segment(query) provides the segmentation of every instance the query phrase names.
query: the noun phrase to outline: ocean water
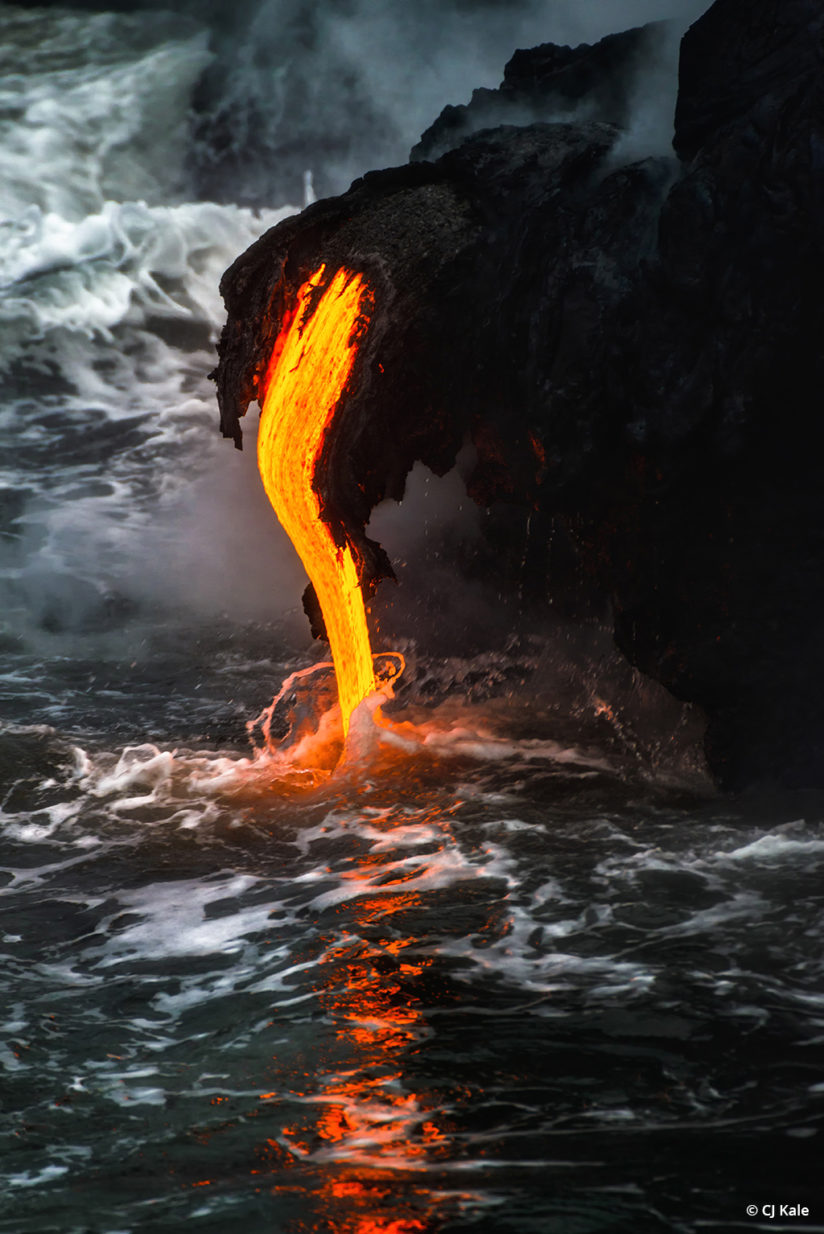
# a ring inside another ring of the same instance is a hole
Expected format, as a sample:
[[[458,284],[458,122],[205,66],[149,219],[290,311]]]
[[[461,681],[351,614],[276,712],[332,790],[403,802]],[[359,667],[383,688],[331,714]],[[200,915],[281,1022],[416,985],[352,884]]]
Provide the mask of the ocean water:
[[[701,721],[620,662],[603,628],[528,623],[475,572],[455,586],[460,561],[483,534],[483,514],[464,505],[459,470],[440,481],[416,468],[404,504],[379,511],[374,522],[397,564],[401,585],[372,612],[379,651],[404,653],[406,670],[379,714],[366,704],[338,765],[330,675],[301,615],[302,572],[272,517],[255,472],[252,413],[243,454],[218,438],[210,372],[221,316],[220,273],[256,236],[303,203],[255,209],[195,196],[188,105],[213,55],[205,27],[160,13],[114,14],[0,6],[0,252],[2,700],[0,735],[0,1230],[5,1234],[129,1234],[133,1231],[368,1234],[824,1229],[820,1131],[824,1092],[824,809],[819,798],[760,793],[733,800],[716,795],[700,764]],[[780,1216],[779,1204],[807,1206],[808,1216]],[[266,708],[286,684],[265,738]]]

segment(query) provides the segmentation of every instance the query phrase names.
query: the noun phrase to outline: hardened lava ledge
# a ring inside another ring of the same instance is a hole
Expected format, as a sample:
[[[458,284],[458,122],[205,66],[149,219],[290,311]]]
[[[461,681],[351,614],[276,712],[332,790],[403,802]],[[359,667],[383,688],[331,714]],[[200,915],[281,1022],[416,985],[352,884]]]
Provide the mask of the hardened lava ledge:
[[[503,583],[572,614],[596,601],[611,607],[616,643],[635,665],[707,713],[707,759],[720,785],[737,789],[764,779],[791,785],[822,785],[824,728],[819,701],[824,655],[817,628],[824,601],[821,536],[824,469],[814,442],[822,387],[824,163],[824,12],[810,0],[717,0],[682,42],[674,156],[633,157],[631,88],[655,29],[630,32],[606,47],[520,51],[505,80],[529,83],[529,116],[502,100],[481,99],[491,117],[516,120],[473,132],[474,120],[432,126],[446,153],[364,176],[342,196],[321,201],[267,233],[234,263],[221,284],[229,315],[216,372],[224,434],[240,440],[239,418],[255,398],[284,310],[319,263],[363,272],[375,291],[375,310],[317,475],[322,507],[333,533],[357,545],[369,579],[386,574],[388,563],[364,532],[372,507],[385,496],[400,497],[407,472],[417,458],[442,475],[469,434],[478,452],[468,491],[480,504],[513,503],[512,551],[498,554]],[[593,63],[599,65],[597,99],[582,120]],[[570,105],[559,103],[559,72]]]

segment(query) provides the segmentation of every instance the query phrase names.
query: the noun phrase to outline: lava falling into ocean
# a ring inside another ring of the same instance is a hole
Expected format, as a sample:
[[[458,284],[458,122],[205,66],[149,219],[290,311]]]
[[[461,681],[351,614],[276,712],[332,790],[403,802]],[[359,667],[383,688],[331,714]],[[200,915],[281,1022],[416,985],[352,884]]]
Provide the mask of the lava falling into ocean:
[[[323,287],[325,270],[323,264],[299,289],[294,309],[287,315],[274,347],[268,371],[258,441],[258,462],[265,489],[280,522],[291,539],[316,592],[323,615],[335,669],[344,739],[355,707],[377,689],[363,595],[356,559],[349,544],[338,545],[323,518],[316,488],[316,473],[325,438],[354,365],[359,331],[367,324],[372,297],[363,277],[341,268]]]

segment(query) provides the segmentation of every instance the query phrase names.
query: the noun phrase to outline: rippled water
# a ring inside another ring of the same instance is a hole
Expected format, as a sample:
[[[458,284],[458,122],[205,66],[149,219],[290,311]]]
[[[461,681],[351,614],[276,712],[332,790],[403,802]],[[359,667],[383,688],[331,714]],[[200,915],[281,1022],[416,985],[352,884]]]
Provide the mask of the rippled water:
[[[416,718],[416,748],[378,747],[313,788],[287,780],[269,757],[144,745],[113,751],[73,745],[48,728],[16,728],[1,736],[8,790],[3,809],[2,987],[6,1122],[2,1229],[12,1231],[227,1229],[244,1220],[250,1228],[318,1231],[734,1229],[745,1220],[745,1203],[817,1199],[824,1028],[821,933],[824,828],[819,818],[785,819],[778,804],[676,803],[624,766],[554,742],[507,740],[467,705],[461,719]]]
[[[814,797],[717,799],[695,760],[700,724],[619,663],[602,631],[524,630],[506,637],[479,579],[454,587],[455,563],[436,546],[478,534],[478,513],[459,512],[461,481],[414,474],[406,503],[377,516],[402,578],[396,598],[374,612],[381,650],[403,649],[409,665],[382,727],[363,714],[338,771],[327,741],[274,751],[250,746],[247,729],[292,671],[315,663],[300,610],[301,573],[273,523],[248,450],[241,455],[217,439],[209,372],[221,312],[216,283],[232,258],[282,215],[187,199],[185,103],[209,55],[203,30],[154,14],[116,17],[0,6],[5,74],[0,90],[0,300],[3,460],[0,466],[0,669],[0,1071],[0,1229],[6,1234],[123,1234],[144,1230],[402,1234],[446,1230],[551,1232],[824,1228],[819,1127],[824,1091],[824,991],[821,936],[824,805]],[[279,733],[304,728],[331,700],[322,670],[285,698]],[[807,1204],[809,1219],[747,1217],[747,1204]]]

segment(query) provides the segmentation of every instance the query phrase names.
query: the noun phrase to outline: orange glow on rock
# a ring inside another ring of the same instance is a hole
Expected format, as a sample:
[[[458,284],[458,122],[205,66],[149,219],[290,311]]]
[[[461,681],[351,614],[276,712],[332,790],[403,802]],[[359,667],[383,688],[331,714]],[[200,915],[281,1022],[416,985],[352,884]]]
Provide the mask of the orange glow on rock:
[[[287,317],[276,342],[269,367],[258,439],[258,462],[263,484],[278,518],[288,534],[315,589],[324,619],[336,674],[344,737],[354,708],[377,688],[358,568],[350,546],[337,544],[323,519],[315,484],[316,471],[327,433],[351,373],[357,350],[357,331],[366,319],[371,297],[364,278],[342,268],[321,292],[325,267],[321,266],[299,290],[294,310]]]

